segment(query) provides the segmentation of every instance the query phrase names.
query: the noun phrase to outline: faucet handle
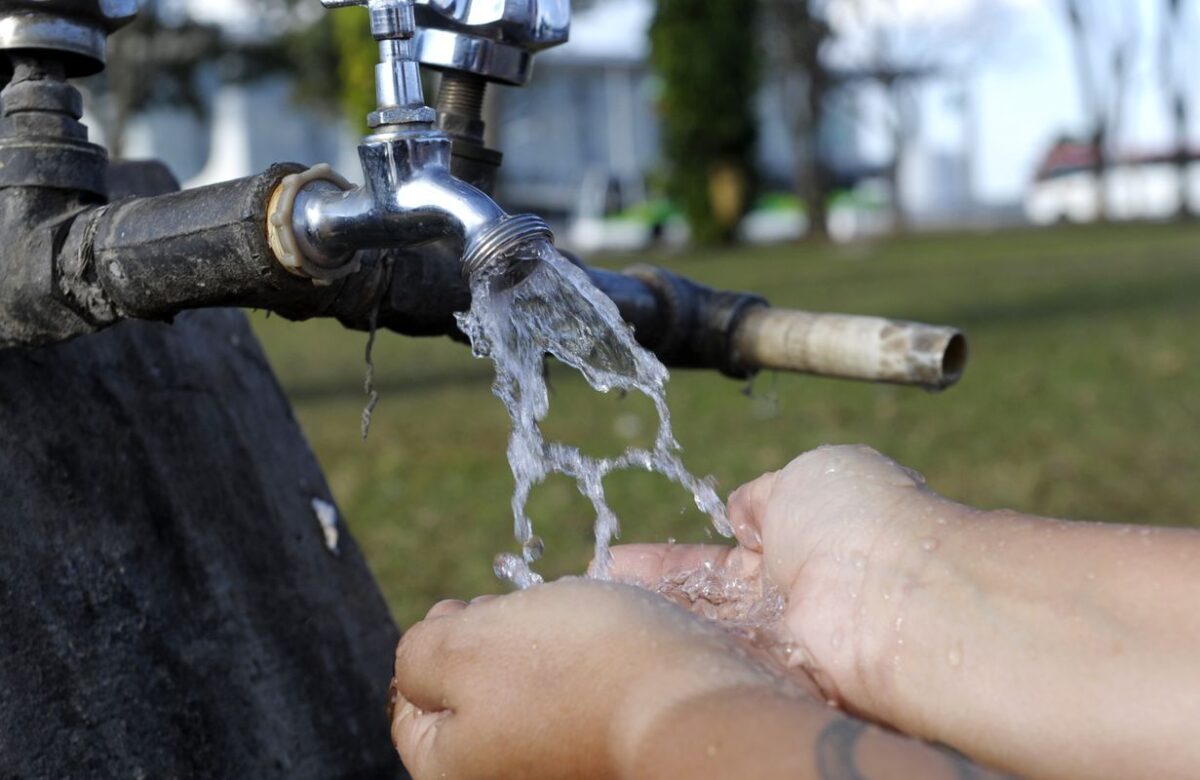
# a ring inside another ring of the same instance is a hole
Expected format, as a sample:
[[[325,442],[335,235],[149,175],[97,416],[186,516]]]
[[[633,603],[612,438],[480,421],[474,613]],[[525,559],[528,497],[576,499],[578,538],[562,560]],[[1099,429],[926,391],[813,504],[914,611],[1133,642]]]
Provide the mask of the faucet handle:
[[[534,54],[568,41],[571,15],[571,0],[413,0],[419,27],[418,56],[423,64],[446,72],[474,74],[488,81],[518,86],[526,84],[530,78]]]
[[[436,119],[436,113],[426,105],[423,94],[418,63],[412,41],[416,33],[413,0],[321,0],[322,5],[329,10],[361,5],[369,10],[372,36],[379,42],[380,61],[376,68],[376,86],[377,110],[369,115],[368,124],[373,128],[396,124],[431,123]]]
[[[365,7],[369,9],[372,34],[378,41],[389,40],[409,40],[415,35],[415,23],[412,0],[321,0],[322,5],[329,10],[358,6]]]

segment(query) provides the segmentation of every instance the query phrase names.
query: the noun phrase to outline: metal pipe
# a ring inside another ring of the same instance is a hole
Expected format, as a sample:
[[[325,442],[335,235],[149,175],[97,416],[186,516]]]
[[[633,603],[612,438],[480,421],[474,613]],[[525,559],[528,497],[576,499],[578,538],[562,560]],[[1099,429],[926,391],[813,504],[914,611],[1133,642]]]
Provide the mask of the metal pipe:
[[[965,367],[968,351],[966,338],[956,329],[881,318],[755,307],[743,316],[733,335],[736,362],[750,370],[775,369],[861,380],[916,385],[932,390],[943,390],[958,381]]]
[[[168,319],[184,309],[217,306],[283,306],[316,298],[312,283],[288,273],[275,261],[266,239],[266,202],[281,179],[299,167],[280,165],[254,177],[152,197],[123,200],[81,215],[72,225],[60,254],[60,263],[71,279],[95,289],[76,293],[76,299],[101,303],[111,318]]]
[[[658,342],[662,341],[662,335],[666,325],[663,308],[651,287],[644,282],[627,274],[582,266],[595,286],[616,303],[623,319],[633,327],[635,336],[644,347],[653,350]]]
[[[280,165],[258,176],[187,191],[127,200],[82,212],[72,223],[59,252],[59,274],[68,297],[88,325],[75,332],[98,329],[125,317],[166,320],[189,308],[235,306],[269,309],[291,319],[332,316],[351,328],[366,329],[374,325],[410,335],[449,335],[461,338],[452,315],[470,306],[470,289],[461,267],[472,267],[522,241],[538,224],[530,217],[505,217],[462,254],[459,247],[441,243],[415,251],[401,249],[358,252],[358,271],[320,287],[280,266],[267,238],[270,197],[299,166]],[[874,318],[773,310],[759,296],[713,290],[659,268],[641,266],[618,272],[586,268],[593,283],[615,302],[640,342],[672,368],[713,368],[733,377],[747,377],[762,369],[778,369],[857,379],[915,384],[939,390],[959,379],[966,359],[965,340],[957,330]]]

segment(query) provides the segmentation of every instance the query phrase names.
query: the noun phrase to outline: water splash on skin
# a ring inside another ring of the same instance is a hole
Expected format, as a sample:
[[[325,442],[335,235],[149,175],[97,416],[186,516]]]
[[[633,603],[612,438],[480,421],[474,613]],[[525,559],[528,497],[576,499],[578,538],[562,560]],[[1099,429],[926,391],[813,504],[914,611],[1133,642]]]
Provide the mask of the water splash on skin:
[[[786,673],[799,667],[803,676],[813,668],[806,649],[796,643],[784,622],[787,600],[780,591],[760,576],[743,577],[706,563],[699,568],[669,573],[649,589],[696,615],[711,621],[732,634],[759,659]]]
[[[523,551],[520,556],[508,554],[496,558],[496,575],[522,589],[543,581],[531,568],[541,552],[525,507],[532,488],[556,473],[571,477],[595,510],[595,562],[592,575],[607,580],[611,563],[610,544],[620,531],[619,519],[607,504],[603,479],[614,471],[634,468],[657,472],[691,492],[697,507],[711,517],[716,531],[729,538],[733,531],[711,479],[702,481],[689,473],[678,456],[679,446],[673,434],[664,390],[670,374],[654,355],[639,345],[613,302],[593,286],[586,273],[562,257],[549,243],[539,241],[517,249],[522,257],[540,260],[529,276],[516,283],[502,274],[481,275],[473,280],[471,311],[456,315],[461,330],[470,338],[476,356],[491,358],[497,371],[492,390],[508,409],[513,425],[507,456],[516,483],[512,503],[515,536]],[[640,392],[652,400],[659,416],[659,428],[652,449],[630,447],[615,458],[595,458],[573,446],[546,440],[539,425],[549,412],[549,398],[543,368],[546,354],[580,371],[591,387],[599,391]]]

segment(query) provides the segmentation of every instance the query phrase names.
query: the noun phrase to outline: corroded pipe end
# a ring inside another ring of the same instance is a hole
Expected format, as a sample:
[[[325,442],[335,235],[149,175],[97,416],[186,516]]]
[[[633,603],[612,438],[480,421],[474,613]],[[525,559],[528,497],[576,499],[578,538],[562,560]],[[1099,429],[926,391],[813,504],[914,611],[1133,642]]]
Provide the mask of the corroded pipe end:
[[[502,273],[508,276],[512,271],[522,278],[530,272],[539,260],[535,252],[524,253],[514,251],[534,241],[553,242],[554,236],[548,225],[539,216],[524,214],[502,218],[487,225],[470,238],[465,246],[462,262],[464,276],[473,279],[484,273]]]
[[[738,326],[734,339],[738,360],[749,369],[777,369],[852,379],[916,385],[932,390],[944,389],[959,381],[965,368],[968,352],[966,339],[958,329],[869,317],[761,308],[748,311]]]

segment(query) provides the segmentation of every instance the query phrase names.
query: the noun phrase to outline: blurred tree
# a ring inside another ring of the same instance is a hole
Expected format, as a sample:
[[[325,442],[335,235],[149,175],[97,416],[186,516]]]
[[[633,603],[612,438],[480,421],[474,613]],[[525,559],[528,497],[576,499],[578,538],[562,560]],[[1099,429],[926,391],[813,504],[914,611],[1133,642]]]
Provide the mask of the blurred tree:
[[[376,109],[375,78],[374,69],[379,59],[379,49],[371,34],[368,20],[363,15],[340,13],[332,16],[329,21],[332,28],[333,49],[337,60],[338,88],[343,117],[355,126],[367,131],[367,115]]]
[[[1112,145],[1119,132],[1138,36],[1138,10],[1135,5],[1115,0],[1062,0],[1062,8],[1075,54],[1077,76],[1089,141],[1092,148],[1092,170],[1098,214],[1101,220],[1107,220],[1111,214],[1105,178],[1112,154]]]
[[[220,51],[220,33],[218,28],[172,14],[172,8],[157,0],[143,0],[139,14],[133,23],[113,36],[109,42],[106,71],[81,85],[93,98],[108,149],[114,158],[120,158],[124,151],[128,126],[133,116],[157,105],[179,105],[203,116],[208,111],[198,84],[199,68]]]
[[[378,47],[371,34],[366,10],[327,11],[315,0],[254,0],[261,14],[272,20],[279,19],[283,22],[279,27],[285,31],[278,41],[278,56],[295,77],[296,97],[308,106],[336,111],[354,126],[365,130],[367,114],[375,108],[374,66],[378,60]]]
[[[996,45],[1007,41],[1003,31],[1010,24],[1013,6],[1001,0],[972,0],[955,4],[933,3],[922,0],[825,0],[825,13],[832,32],[827,48],[829,64],[840,72],[843,80],[869,85],[881,91],[886,110],[881,117],[891,138],[891,156],[885,170],[891,192],[890,203],[894,230],[903,231],[911,219],[903,199],[904,165],[919,138],[921,114],[919,102],[922,88],[927,82],[955,78],[961,80],[987,58],[996,54]]]
[[[310,108],[343,114],[356,125],[365,125],[367,113],[374,108],[374,65],[378,54],[365,12],[327,13],[316,0],[252,0],[255,13],[262,21],[251,29],[232,32],[213,24],[194,21],[185,0],[143,0],[137,20],[111,37],[106,71],[83,84],[97,112],[110,153],[117,159],[124,153],[128,126],[134,116],[162,105],[181,106],[203,117],[209,108],[201,85],[205,68],[215,68],[222,81],[247,81],[284,70],[294,75],[296,98]]]
[[[663,149],[668,169],[668,191],[688,217],[694,240],[700,243],[732,242],[738,223],[748,207],[753,181],[753,155],[756,133],[755,101],[758,88],[756,0],[659,0],[651,29],[652,65],[663,81],[661,100]]]
[[[1174,160],[1176,169],[1178,192],[1178,204],[1177,219],[1189,219],[1193,214],[1189,183],[1192,156],[1188,130],[1190,115],[1189,78],[1193,71],[1189,57],[1195,30],[1189,14],[1192,4],[1182,0],[1164,0],[1161,17],[1160,69],[1160,81],[1174,130]]]
[[[826,120],[827,98],[835,80],[822,53],[833,32],[823,14],[825,4],[819,0],[760,0],[763,4],[763,32],[774,66],[784,83],[786,120],[794,138],[797,158],[796,182],[799,195],[804,200],[809,226],[807,236],[821,241],[828,238],[828,200],[830,196],[829,173],[822,157],[821,130]]]

